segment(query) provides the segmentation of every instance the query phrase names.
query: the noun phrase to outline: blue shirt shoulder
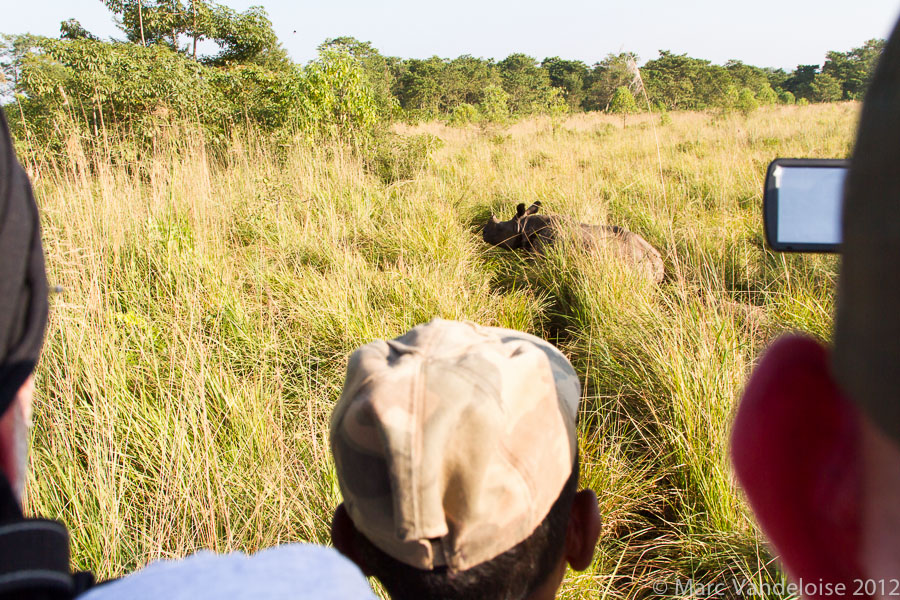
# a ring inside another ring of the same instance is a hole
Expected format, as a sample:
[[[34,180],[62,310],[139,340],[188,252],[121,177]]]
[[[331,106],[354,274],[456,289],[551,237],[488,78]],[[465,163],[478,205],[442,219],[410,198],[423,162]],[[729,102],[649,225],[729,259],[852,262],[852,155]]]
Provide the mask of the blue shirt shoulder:
[[[252,555],[236,552],[223,555],[202,551],[180,560],[165,560],[152,563],[143,569],[118,580],[100,586],[79,597],[79,600],[106,600],[119,599],[140,600],[195,600],[228,598],[232,600],[259,599],[376,600],[366,579],[356,566],[332,548],[308,544],[290,544],[264,549]]]

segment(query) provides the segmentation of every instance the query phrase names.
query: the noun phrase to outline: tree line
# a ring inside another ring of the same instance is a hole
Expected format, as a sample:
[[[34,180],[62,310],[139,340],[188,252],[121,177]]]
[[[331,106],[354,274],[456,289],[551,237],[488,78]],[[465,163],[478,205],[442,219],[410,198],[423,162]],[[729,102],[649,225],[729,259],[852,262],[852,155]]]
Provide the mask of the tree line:
[[[608,111],[616,92],[622,88],[637,96],[637,105],[648,104],[651,110],[686,110],[729,109],[741,106],[741,94],[748,94],[759,104],[807,102],[829,102],[861,99],[884,45],[884,39],[873,39],[847,52],[829,51],[822,65],[800,65],[791,72],[781,69],[756,67],[734,59],[722,65],[665,50],[638,69],[638,56],[629,52],[610,54],[590,67],[583,61],[552,57],[541,60],[518,52],[498,61],[465,55],[455,58],[405,59],[383,56],[370,43],[344,37],[327,40],[320,48],[342,48],[359,60],[370,84],[384,101],[394,100],[402,111],[427,117],[458,114],[468,106],[480,109],[486,115],[496,114],[499,105],[514,116],[551,111]]]
[[[123,123],[141,135],[152,135],[150,124],[163,118],[184,117],[201,124],[211,138],[224,137],[233,124],[251,122],[263,130],[362,135],[386,121],[443,118],[455,124],[481,120],[494,122],[539,113],[559,114],[582,111],[632,112],[636,110],[751,110],[759,104],[822,102],[861,99],[885,40],[873,39],[847,52],[829,51],[822,65],[800,65],[792,71],[752,66],[733,59],[724,65],[662,50],[638,70],[639,57],[629,52],[614,53],[593,64],[556,57],[538,59],[518,52],[498,61],[466,55],[453,58],[406,59],[384,55],[370,43],[347,37],[330,38],[319,46],[319,57],[305,65],[292,63],[277,38],[266,12],[258,6],[239,12],[208,0],[101,0],[113,14],[125,40],[101,40],[73,19],[62,22],[58,39],[24,34],[2,36],[0,43],[0,99],[5,99],[12,124],[42,143],[52,138],[62,118],[93,132]],[[200,42],[213,41],[214,53],[200,54]]]

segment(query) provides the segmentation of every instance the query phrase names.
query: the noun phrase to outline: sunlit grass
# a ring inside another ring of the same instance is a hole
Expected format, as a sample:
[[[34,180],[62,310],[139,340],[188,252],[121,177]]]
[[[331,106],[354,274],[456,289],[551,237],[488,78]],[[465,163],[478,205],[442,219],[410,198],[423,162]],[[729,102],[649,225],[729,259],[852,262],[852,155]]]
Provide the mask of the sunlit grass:
[[[569,355],[586,384],[581,424],[582,484],[597,490],[605,524],[592,569],[568,577],[560,597],[644,597],[660,582],[780,578],[730,472],[727,443],[731,418],[746,375],[768,341],[780,331],[796,328],[829,337],[836,264],[833,258],[774,255],[764,248],[759,222],[765,165],[776,156],[841,157],[849,151],[858,106],[846,104],[761,109],[749,118],[677,112],[664,127],[653,114],[631,117],[623,130],[619,118],[582,114],[563,121],[532,119],[506,128],[428,124],[400,131],[438,135],[444,142],[417,178],[386,185],[365,168],[365,160],[337,144],[271,148],[250,134],[236,139],[232,151],[214,155],[189,128],[158,140],[139,165],[113,165],[96,147],[73,138],[68,164],[30,163],[42,214],[50,280],[65,291],[53,296],[48,338],[39,371],[29,508],[71,526],[76,566],[114,577],[160,557],[182,556],[200,548],[250,551],[289,540],[326,543],[331,512],[340,499],[327,446],[328,417],[341,388],[347,354],[373,338],[390,338],[435,315],[527,330],[551,339]],[[545,210],[587,222],[623,225],[657,246],[666,261],[667,280],[656,287],[621,265],[563,244],[539,260],[485,247],[477,227],[492,211],[508,219],[517,203],[541,200]]]

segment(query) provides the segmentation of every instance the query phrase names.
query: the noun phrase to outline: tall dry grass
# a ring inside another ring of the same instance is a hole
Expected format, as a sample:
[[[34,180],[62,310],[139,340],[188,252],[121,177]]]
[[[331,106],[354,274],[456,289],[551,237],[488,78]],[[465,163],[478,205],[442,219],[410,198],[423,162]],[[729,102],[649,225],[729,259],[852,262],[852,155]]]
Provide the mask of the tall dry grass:
[[[698,113],[675,114],[665,127],[652,114],[630,119],[625,130],[618,119],[595,115],[525,121],[508,127],[450,128],[436,123],[401,129],[401,133],[431,133],[445,142],[417,178],[386,185],[365,169],[366,160],[336,144],[271,147],[250,133],[236,138],[229,152],[214,155],[190,129],[165,131],[140,160],[126,165],[105,158],[104,141],[71,139],[67,164],[31,163],[43,220],[50,281],[65,291],[53,296],[48,337],[39,373],[28,509],[65,521],[72,530],[76,566],[118,576],[157,558],[182,556],[200,548],[249,551],[290,540],[327,543],[330,515],[339,498],[327,443],[328,415],[339,393],[347,354],[373,338],[390,338],[435,315],[521,329],[550,338],[568,354],[585,381],[581,426],[582,484],[598,490],[605,528],[594,564],[586,573],[569,573],[561,598],[640,598],[677,579],[774,581],[781,577],[731,476],[727,445],[731,416],[747,373],[765,344],[782,330],[799,329],[829,337],[836,263],[828,257],[774,255],[764,248],[759,222],[764,166],[775,156],[846,156],[859,107],[841,104],[762,109],[749,118]],[[561,245],[540,261],[485,247],[477,230],[489,214],[511,215],[516,203],[533,201],[586,222],[620,224],[648,238],[666,257],[667,280],[653,287],[620,264]]]

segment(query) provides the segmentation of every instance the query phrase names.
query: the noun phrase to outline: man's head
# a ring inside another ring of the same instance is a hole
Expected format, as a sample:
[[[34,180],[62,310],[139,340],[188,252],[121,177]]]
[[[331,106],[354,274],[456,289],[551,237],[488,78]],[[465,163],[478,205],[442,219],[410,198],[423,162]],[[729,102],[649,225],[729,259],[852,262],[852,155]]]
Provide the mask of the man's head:
[[[26,175],[16,160],[4,114],[0,110],[0,471],[19,499],[24,485],[27,430],[30,419],[32,384],[31,376],[41,348],[47,316],[47,288],[37,209]]]
[[[876,597],[896,593],[890,584],[900,571],[900,444],[900,163],[900,29],[895,28],[881,59],[863,106],[857,139],[845,189],[842,258],[833,354],[813,340],[793,336],[778,341],[767,353],[749,381],[733,430],[733,455],[736,471],[761,524],[794,579],[841,585],[848,596],[860,591]],[[834,596],[825,589],[813,587],[802,590],[807,597]],[[860,590],[859,582],[871,582]]]
[[[576,420],[581,389],[577,376],[565,357],[544,340],[519,332],[435,319],[390,342],[378,341],[358,349],[350,358],[343,394],[332,415],[331,444],[344,502],[336,511],[331,534],[337,548],[360,565],[366,573],[378,577],[394,598],[552,598],[568,564],[582,570],[590,564],[600,527],[596,498],[591,491],[577,492]]]

